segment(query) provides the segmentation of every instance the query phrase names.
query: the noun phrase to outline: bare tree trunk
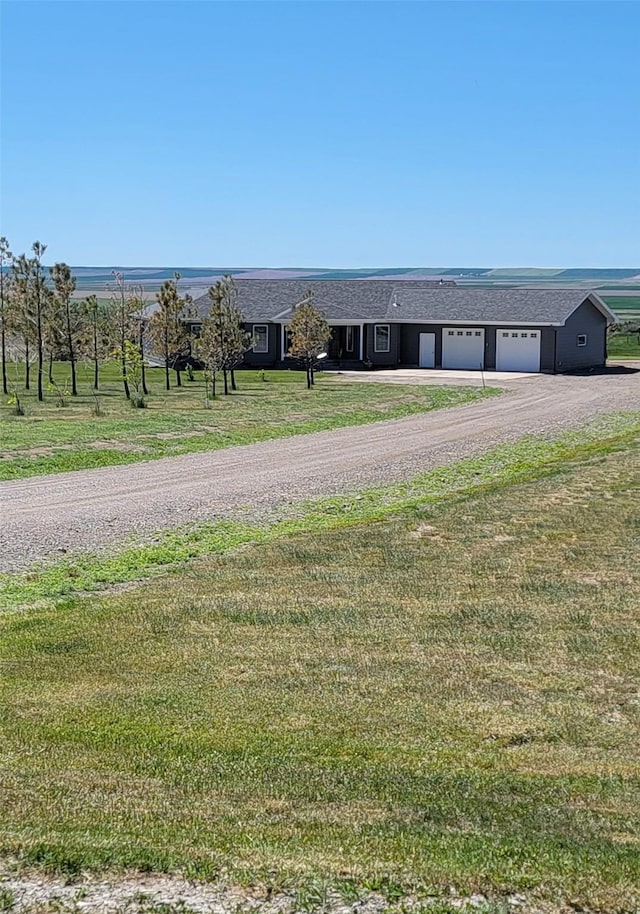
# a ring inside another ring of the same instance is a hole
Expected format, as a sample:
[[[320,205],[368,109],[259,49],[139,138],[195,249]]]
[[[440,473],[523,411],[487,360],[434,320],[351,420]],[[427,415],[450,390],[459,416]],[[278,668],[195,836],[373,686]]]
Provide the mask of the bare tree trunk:
[[[170,356],[169,352],[168,331],[165,325],[164,336],[164,350],[165,372],[165,386],[167,391],[170,390],[170,383],[169,364]]]
[[[311,366],[307,363],[306,370],[306,375],[307,389],[310,389],[312,385],[311,372]]]
[[[8,383],[6,365],[6,345],[4,321],[4,314],[2,318],[1,339],[2,374],[3,393],[8,394]]]
[[[98,333],[97,320],[95,320],[93,328],[93,350],[94,372],[94,382],[93,386],[95,390],[99,390],[99,370],[98,347]]]
[[[174,370],[176,374],[176,384],[177,388],[182,386],[181,377],[181,369],[178,367],[174,366]]]
[[[48,373],[49,383],[52,384],[54,383],[53,372],[53,354],[54,353],[50,352],[49,359],[49,368]]]
[[[25,339],[25,389],[30,391],[30,358],[29,343],[28,339]]]
[[[123,328],[121,336],[121,372],[126,399],[130,400],[130,391],[128,383],[127,370],[125,347],[126,337]]]
[[[6,365],[6,349],[5,326],[5,304],[4,281],[4,250],[3,252],[3,258],[0,262],[0,310],[1,332],[1,347],[2,369],[2,375],[3,393],[8,394],[8,383]]]
[[[37,315],[37,343],[38,363],[37,386],[37,397],[39,402],[44,401],[43,390],[43,380],[44,358],[43,338],[41,314],[41,306],[38,302]]]
[[[231,375],[231,385],[232,391],[237,391],[238,389],[236,383],[235,375],[235,371],[233,368],[230,373]]]
[[[144,395],[148,395],[148,391],[146,383],[146,368],[144,358],[144,342],[143,337],[144,329],[142,320],[139,321],[139,349],[141,361],[141,382]]]
[[[212,377],[212,399],[216,399],[216,372],[213,372]]]
[[[76,374],[75,355],[73,343],[73,337],[71,323],[71,316],[70,299],[67,298],[65,307],[66,313],[67,346],[71,368],[72,390],[72,395],[77,397],[77,385]]]

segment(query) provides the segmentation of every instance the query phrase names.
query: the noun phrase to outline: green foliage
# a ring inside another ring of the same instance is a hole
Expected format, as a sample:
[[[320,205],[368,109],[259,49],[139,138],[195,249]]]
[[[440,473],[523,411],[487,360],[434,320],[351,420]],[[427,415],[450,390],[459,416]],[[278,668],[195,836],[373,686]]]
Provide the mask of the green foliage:
[[[132,385],[131,405],[135,408],[146,408],[147,404],[144,393],[143,386],[143,357],[139,347],[130,340],[125,340],[125,360],[128,367],[128,377]]]
[[[55,379],[47,385],[47,390],[51,393],[55,394],[56,407],[62,408],[67,405],[67,399],[69,395],[69,391],[66,380],[62,385],[57,383]]]
[[[237,294],[232,276],[225,276],[209,289],[210,308],[202,323],[200,336],[194,341],[194,348],[197,358],[204,364],[206,371],[205,379],[207,383],[206,400],[209,395],[208,382],[211,386],[211,398],[216,399],[216,379],[219,372],[223,374],[225,396],[229,393],[228,372],[232,372],[243,362],[244,354],[251,345],[251,337],[244,329],[244,317],[236,304]]]
[[[0,887],[0,912],[9,912],[14,908],[17,902],[15,894],[7,887]]]
[[[178,289],[180,274],[175,273],[173,278],[164,282],[157,296],[157,309],[153,314],[149,322],[148,332],[153,351],[163,359],[165,367],[165,389],[170,390],[169,368],[175,368],[179,384],[180,382],[179,367],[182,359],[190,352],[190,334],[184,321],[186,304],[186,300],[180,296]]]
[[[319,356],[327,346],[331,333],[329,325],[323,314],[314,307],[313,300],[313,292],[309,291],[303,301],[295,307],[294,313],[289,325],[290,341],[289,355],[299,360],[305,368],[307,377],[307,386],[312,387],[314,383],[314,367]]]

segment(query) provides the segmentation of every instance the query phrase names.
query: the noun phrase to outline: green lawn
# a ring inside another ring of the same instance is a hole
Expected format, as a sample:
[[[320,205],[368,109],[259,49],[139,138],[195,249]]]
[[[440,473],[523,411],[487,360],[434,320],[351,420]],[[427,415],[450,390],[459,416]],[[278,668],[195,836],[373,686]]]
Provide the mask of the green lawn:
[[[208,410],[204,408],[204,383],[199,372],[192,383],[185,379],[183,388],[164,391],[163,369],[148,370],[150,392],[147,409],[133,409],[124,398],[115,365],[109,365],[105,375],[99,402],[104,415],[95,416],[87,368],[82,365],[80,397],[66,397],[65,407],[56,406],[56,394],[48,391],[45,404],[38,404],[33,390],[20,396],[27,415],[16,417],[5,397],[0,413],[0,480],[107,465],[123,464],[334,428],[405,416],[462,403],[499,392],[495,389],[434,387],[344,382],[338,375],[319,375],[315,390],[306,391],[304,373],[292,371],[237,372],[239,391],[227,397],[220,396]],[[62,362],[55,369],[60,385],[68,375],[68,367]]]
[[[453,884],[461,893],[523,891],[530,897],[604,911],[636,911],[640,881],[640,572],[638,568],[640,443],[636,417],[603,425],[588,449],[554,453],[534,466],[512,452],[474,487],[471,480],[435,500],[408,483],[402,505],[379,489],[377,517],[371,496],[361,523],[280,536],[226,555],[203,557],[162,578],[110,595],[81,597],[0,616],[1,701],[0,852],[34,865],[72,872],[109,866],[184,871],[187,875],[284,885],[324,880],[350,889],[380,888],[393,899],[413,889],[445,895]],[[518,481],[518,459],[528,481]]]
[[[636,333],[615,333],[609,335],[607,341],[607,350],[609,359],[640,359],[640,334]]]

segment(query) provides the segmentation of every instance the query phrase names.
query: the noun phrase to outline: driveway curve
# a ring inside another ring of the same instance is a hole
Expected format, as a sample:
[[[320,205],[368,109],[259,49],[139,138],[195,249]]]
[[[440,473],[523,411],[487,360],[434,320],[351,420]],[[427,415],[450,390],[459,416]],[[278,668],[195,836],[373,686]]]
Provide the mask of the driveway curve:
[[[0,570],[9,571],[67,552],[99,549],[135,535],[146,535],[192,521],[210,521],[228,517],[259,518],[270,510],[308,498],[348,492],[358,488],[404,480],[425,470],[454,462],[531,433],[553,432],[573,426],[605,412],[640,409],[640,373],[630,371],[582,377],[562,376],[534,376],[509,385],[504,396],[406,418],[201,453],[124,466],[79,471],[0,484]]]

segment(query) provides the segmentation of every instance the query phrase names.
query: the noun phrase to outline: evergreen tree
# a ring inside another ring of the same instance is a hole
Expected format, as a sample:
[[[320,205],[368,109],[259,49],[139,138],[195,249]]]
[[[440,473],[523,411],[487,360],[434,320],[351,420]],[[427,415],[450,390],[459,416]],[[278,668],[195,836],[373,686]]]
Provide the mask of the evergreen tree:
[[[313,303],[313,292],[309,291],[302,302],[296,306],[289,328],[291,340],[289,354],[298,359],[305,368],[307,381],[307,388],[311,388],[314,383],[314,370],[320,354],[325,348],[330,338],[331,330],[323,314],[316,309]]]
[[[57,263],[49,270],[55,290],[56,318],[58,311],[62,321],[66,352],[71,368],[71,377],[72,395],[77,397],[76,360],[76,340],[80,325],[81,311],[77,304],[71,299],[76,287],[76,279],[73,275],[69,266],[65,263]],[[60,320],[56,319],[53,326],[58,329]]]

